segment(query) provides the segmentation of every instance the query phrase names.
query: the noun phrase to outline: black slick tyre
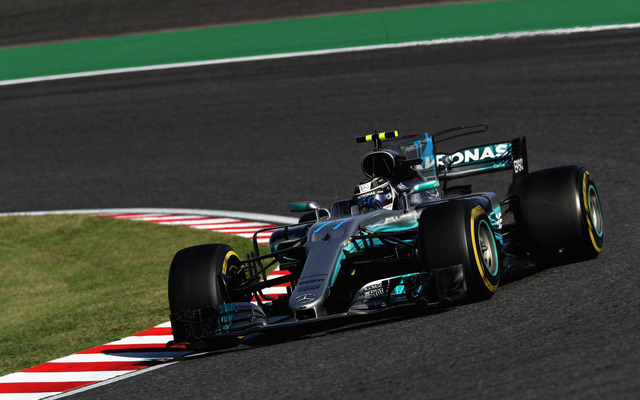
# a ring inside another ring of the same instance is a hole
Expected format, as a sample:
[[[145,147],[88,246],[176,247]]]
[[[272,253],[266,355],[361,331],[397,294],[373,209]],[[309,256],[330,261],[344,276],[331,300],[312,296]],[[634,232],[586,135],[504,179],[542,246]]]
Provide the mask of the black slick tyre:
[[[169,273],[168,286],[169,305],[172,314],[188,309],[212,306],[217,306],[229,301],[223,293],[222,284],[222,274],[228,273],[230,269],[240,264],[240,259],[230,246],[222,244],[208,244],[185,248],[177,252],[172,261]],[[193,343],[189,347],[195,349],[211,347],[212,343]],[[175,336],[181,331],[181,326],[173,326],[175,340],[183,339]],[[172,326],[174,322],[172,318]]]
[[[517,187],[515,195],[519,198],[519,210],[516,216],[517,223],[521,229],[525,247],[529,249],[532,256],[541,255],[556,255],[568,262],[585,260],[595,258],[602,249],[604,236],[602,212],[598,192],[590,173],[580,166],[563,166],[534,172],[525,176]]]
[[[499,285],[501,271],[499,262],[498,249],[491,224],[484,209],[475,202],[455,200],[437,204],[425,208],[420,216],[419,225],[419,237],[418,242],[420,263],[428,270],[433,270],[462,264],[465,282],[469,297],[473,302],[491,298]]]

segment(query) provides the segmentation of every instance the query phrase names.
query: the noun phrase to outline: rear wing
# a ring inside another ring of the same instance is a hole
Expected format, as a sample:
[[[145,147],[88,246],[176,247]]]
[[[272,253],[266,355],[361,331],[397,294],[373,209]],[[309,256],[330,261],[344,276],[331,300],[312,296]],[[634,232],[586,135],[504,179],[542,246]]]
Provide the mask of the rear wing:
[[[452,154],[442,153],[436,153],[436,169],[439,180],[447,180],[461,178],[474,175],[513,169],[513,176],[528,174],[528,166],[526,146],[526,137],[520,137],[507,142],[503,142],[462,149]]]

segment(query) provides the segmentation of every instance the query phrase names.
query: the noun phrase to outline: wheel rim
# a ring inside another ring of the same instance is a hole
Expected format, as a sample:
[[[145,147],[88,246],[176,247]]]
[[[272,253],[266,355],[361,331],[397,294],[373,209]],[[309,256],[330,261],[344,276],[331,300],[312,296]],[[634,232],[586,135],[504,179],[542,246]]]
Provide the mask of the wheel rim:
[[[495,241],[492,233],[486,221],[481,221],[478,227],[478,241],[481,253],[480,258],[484,268],[486,270],[493,276],[497,275],[498,267],[496,257]]]
[[[597,193],[594,187],[590,185],[589,190],[589,216],[591,220],[593,228],[598,237],[601,237],[603,232],[603,224],[600,204]]]

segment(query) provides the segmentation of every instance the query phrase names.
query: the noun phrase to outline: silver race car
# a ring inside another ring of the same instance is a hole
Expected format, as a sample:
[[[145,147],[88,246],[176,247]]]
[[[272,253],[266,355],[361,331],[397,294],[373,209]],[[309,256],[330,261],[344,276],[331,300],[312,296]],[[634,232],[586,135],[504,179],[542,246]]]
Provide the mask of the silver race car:
[[[397,131],[374,133],[356,138],[356,142],[373,144],[373,149],[362,156],[361,166],[366,179],[357,184],[352,198],[336,201],[327,210],[312,202],[290,203],[291,212],[304,212],[298,224],[265,229],[255,233],[253,253],[243,259],[226,244],[208,244],[181,249],[175,256],[170,267],[168,290],[174,340],[167,345],[184,344],[197,350],[236,344],[251,333],[410,307],[445,306],[460,300],[477,301],[491,298],[505,273],[522,267],[545,264],[559,264],[595,258],[601,250],[603,242],[603,221],[598,193],[591,175],[581,166],[565,166],[529,173],[525,138],[467,148],[451,153],[438,153],[435,146],[442,141],[487,131],[487,125],[450,128],[442,132],[399,137]],[[472,192],[470,186],[450,186],[450,180],[504,170],[512,170],[510,186],[504,199],[491,192]],[[260,254],[256,234],[271,230],[269,254]],[[264,293],[274,286],[282,290],[278,295]]]

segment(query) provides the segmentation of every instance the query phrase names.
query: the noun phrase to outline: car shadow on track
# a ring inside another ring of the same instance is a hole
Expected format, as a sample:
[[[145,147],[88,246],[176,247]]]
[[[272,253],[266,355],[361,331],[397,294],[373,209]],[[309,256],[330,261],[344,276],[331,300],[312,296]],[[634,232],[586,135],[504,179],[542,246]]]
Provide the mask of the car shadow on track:
[[[239,345],[229,345],[180,357],[176,359],[184,361],[199,358],[208,357],[254,349],[260,347],[272,346],[297,341],[332,335],[374,327],[402,321],[446,312],[453,309],[453,307],[441,307],[416,307],[397,310],[389,310],[392,312],[383,312],[373,315],[354,316],[343,319],[332,320],[307,326],[283,329],[275,331],[257,332],[244,337]]]
[[[424,307],[418,306],[390,310],[371,315],[352,316],[342,319],[329,320],[321,323],[305,325],[298,327],[289,327],[271,331],[256,332],[246,336],[238,343],[222,345],[217,348],[204,350],[176,359],[184,361],[196,358],[210,357],[224,354],[249,350],[261,347],[272,346],[290,342],[304,340],[358,330],[400,322],[406,320],[444,313],[474,302],[464,299],[452,304],[445,304],[437,306]],[[563,262],[556,262],[537,265],[532,265],[516,269],[504,275],[501,279],[500,286],[505,286],[513,282],[519,281],[544,271],[567,264]]]

